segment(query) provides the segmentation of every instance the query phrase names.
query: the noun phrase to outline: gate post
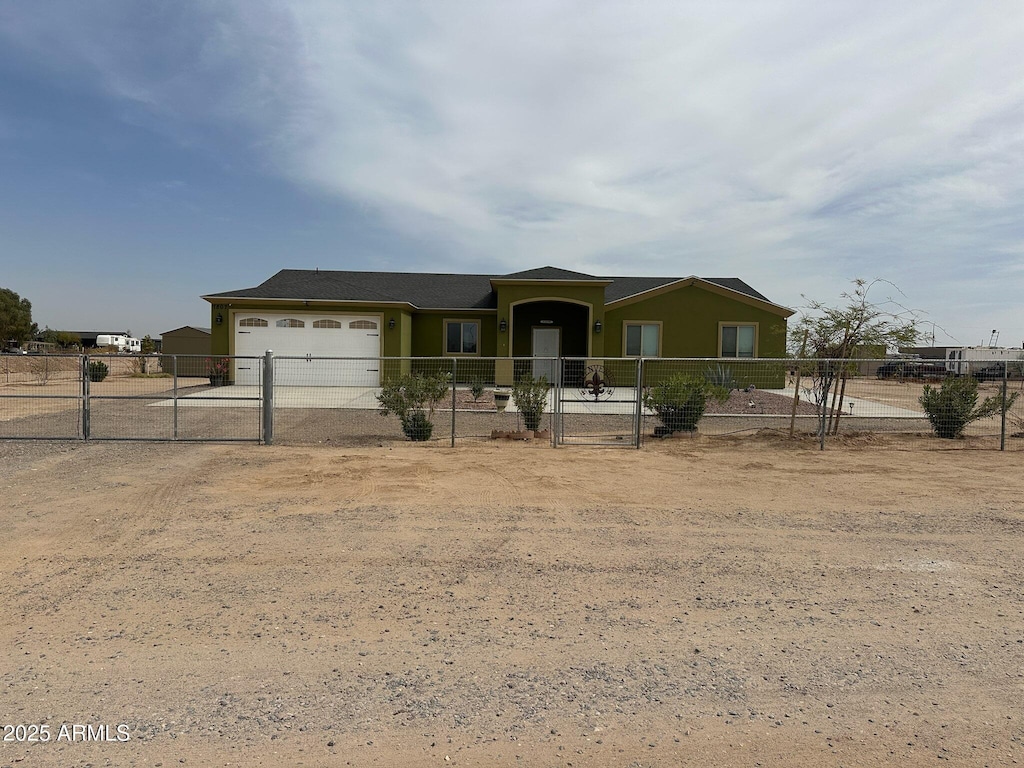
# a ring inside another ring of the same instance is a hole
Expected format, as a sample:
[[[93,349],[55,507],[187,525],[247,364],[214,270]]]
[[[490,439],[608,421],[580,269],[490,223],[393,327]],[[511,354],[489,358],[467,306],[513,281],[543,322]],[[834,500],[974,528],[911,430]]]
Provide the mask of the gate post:
[[[555,374],[554,389],[551,394],[551,446],[556,448],[560,444],[564,444],[562,432],[562,399],[564,395],[565,373],[565,358],[560,356],[555,361]]]
[[[83,440],[88,440],[90,433],[90,415],[89,392],[89,359],[88,355],[81,356],[82,394],[82,432]]]
[[[262,382],[263,386],[262,415],[263,438],[264,444],[269,445],[273,444],[273,350],[267,349],[263,359],[263,371]]]
[[[641,357],[636,360],[636,404],[634,417],[635,443],[637,450],[642,447],[643,398],[641,393],[643,377],[643,367],[644,359]]]
[[[819,404],[820,414],[818,430],[819,450],[824,452],[825,448],[825,439],[827,418],[828,398],[833,383],[831,377],[832,373],[831,360],[826,359],[823,363],[824,367],[823,382],[820,395],[821,399]]]
[[[173,385],[173,393],[172,397],[173,409],[173,439],[178,440],[178,376],[177,355],[172,355]]]
[[[1000,452],[1005,450],[1007,413],[1006,400],[1008,392],[1008,362],[1003,360],[1003,375],[1001,395],[1002,399],[1001,410]]]
[[[452,358],[452,369],[451,373],[452,377],[451,404],[451,434],[450,447],[455,448],[456,422],[456,392],[457,370],[457,358]]]

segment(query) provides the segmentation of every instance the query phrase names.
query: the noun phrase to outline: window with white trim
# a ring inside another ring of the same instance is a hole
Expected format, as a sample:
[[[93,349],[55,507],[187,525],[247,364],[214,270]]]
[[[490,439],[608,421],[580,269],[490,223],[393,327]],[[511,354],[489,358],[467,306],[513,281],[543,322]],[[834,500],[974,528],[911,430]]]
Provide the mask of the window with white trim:
[[[239,322],[239,327],[268,327],[268,321],[262,318],[248,317],[246,318],[242,318]]]
[[[625,323],[625,355],[629,357],[659,357],[661,324],[657,323]]]
[[[478,354],[479,323],[475,321],[445,321],[445,354]]]
[[[313,328],[318,329],[342,329],[342,322],[332,319],[321,319],[313,322]]]
[[[284,318],[276,321],[276,326],[283,328],[303,328],[305,325],[304,321],[293,318]]]
[[[721,345],[720,356],[732,358],[754,358],[756,354],[756,325],[721,325]]]

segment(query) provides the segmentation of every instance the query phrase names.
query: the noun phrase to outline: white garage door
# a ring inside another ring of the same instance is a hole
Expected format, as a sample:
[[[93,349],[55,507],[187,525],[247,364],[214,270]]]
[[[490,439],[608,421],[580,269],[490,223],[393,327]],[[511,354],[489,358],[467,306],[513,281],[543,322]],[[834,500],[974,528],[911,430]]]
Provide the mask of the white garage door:
[[[236,312],[235,317],[235,354],[241,356],[262,356],[268,348],[274,352],[274,380],[276,385],[293,386],[379,386],[379,368],[381,320],[379,316],[301,313]],[[239,359],[236,368],[236,383],[241,384],[259,384],[260,365]],[[314,360],[322,357],[371,358],[359,360]],[[301,359],[277,359],[289,357]]]

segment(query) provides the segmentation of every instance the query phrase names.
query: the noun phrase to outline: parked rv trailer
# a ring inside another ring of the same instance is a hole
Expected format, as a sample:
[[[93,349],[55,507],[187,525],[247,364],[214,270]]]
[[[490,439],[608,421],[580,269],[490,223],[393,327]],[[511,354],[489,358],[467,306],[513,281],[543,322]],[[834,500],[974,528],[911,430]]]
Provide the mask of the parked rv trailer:
[[[137,353],[141,352],[141,340],[137,338],[128,336],[121,334],[101,334],[96,337],[96,348],[116,347],[119,353]]]
[[[946,363],[946,370],[950,373],[956,375],[971,375],[983,369],[987,369],[997,364],[1014,362],[1024,360],[1024,349],[1018,348],[984,347],[973,347],[951,348],[947,350]]]

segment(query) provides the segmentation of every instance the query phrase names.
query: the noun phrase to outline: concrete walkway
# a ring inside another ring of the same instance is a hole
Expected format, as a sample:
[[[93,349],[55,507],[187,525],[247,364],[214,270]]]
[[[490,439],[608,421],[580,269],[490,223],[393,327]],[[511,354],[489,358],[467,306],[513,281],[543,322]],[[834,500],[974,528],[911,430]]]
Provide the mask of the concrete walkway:
[[[878,402],[859,397],[844,396],[841,410],[844,414],[867,418],[911,418],[918,419],[925,418],[923,411],[910,409]],[[792,400],[796,391],[791,387],[786,389],[770,390],[760,390],[783,396]],[[809,391],[801,387],[801,402],[814,402],[813,397]],[[831,405],[831,397],[828,404]]]

